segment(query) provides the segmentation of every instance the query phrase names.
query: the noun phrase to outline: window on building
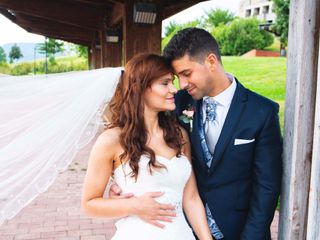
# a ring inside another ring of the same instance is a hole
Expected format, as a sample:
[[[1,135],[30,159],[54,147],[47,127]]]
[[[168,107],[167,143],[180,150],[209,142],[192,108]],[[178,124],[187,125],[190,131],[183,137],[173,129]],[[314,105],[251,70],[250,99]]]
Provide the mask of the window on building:
[[[251,9],[247,9],[245,13],[245,17],[250,17],[251,15]]]
[[[260,14],[260,8],[258,7],[259,8],[254,8],[253,15],[254,16],[256,16]]]
[[[268,14],[269,12],[269,5],[265,6],[263,8],[263,14]]]

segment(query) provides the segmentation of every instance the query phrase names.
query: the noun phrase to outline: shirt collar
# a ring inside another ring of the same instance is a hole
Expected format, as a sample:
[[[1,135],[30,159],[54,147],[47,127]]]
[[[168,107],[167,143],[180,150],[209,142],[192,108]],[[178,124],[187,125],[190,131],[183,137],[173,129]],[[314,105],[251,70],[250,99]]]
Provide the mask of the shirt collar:
[[[227,107],[230,105],[235,92],[237,83],[236,82],[234,76],[228,73],[226,73],[229,80],[230,80],[231,84],[231,85],[222,92],[217,95],[214,97],[205,96],[203,99],[204,100],[208,98],[210,98],[214,100],[220,105]]]

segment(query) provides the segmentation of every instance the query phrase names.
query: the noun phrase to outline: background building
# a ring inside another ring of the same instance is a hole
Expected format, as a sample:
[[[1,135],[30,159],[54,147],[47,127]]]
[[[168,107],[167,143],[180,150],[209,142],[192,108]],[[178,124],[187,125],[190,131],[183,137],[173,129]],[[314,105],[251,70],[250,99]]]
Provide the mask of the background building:
[[[244,18],[255,17],[266,22],[266,23],[270,23],[270,24],[274,22],[276,17],[275,13],[272,11],[273,7],[273,1],[271,0],[241,0],[239,4],[239,12],[238,10],[239,17]]]

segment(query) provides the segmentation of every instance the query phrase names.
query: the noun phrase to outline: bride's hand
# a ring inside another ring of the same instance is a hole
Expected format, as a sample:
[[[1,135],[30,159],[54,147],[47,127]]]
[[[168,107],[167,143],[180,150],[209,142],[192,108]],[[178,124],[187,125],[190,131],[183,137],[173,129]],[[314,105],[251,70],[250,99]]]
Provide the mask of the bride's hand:
[[[160,228],[164,228],[166,226],[162,224],[158,221],[168,222],[172,222],[172,217],[175,217],[176,215],[174,206],[170,204],[164,204],[157,202],[154,198],[160,197],[165,193],[161,192],[149,192],[144,194],[139,197],[135,197],[134,201],[133,202],[133,214],[137,216],[146,222],[150,223],[151,224]]]
[[[126,193],[121,195],[122,190],[121,189],[116,183],[112,183],[112,184],[109,191],[108,196],[109,194],[109,198],[114,199],[123,199],[130,198],[134,196],[132,193]]]

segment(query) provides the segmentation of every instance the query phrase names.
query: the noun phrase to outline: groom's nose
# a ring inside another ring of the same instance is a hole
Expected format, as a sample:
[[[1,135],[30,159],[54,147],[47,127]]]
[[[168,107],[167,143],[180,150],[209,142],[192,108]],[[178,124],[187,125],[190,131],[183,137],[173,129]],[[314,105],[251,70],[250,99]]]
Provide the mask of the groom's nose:
[[[180,77],[179,80],[179,85],[181,89],[186,89],[188,85],[188,81],[187,81],[182,77]]]

